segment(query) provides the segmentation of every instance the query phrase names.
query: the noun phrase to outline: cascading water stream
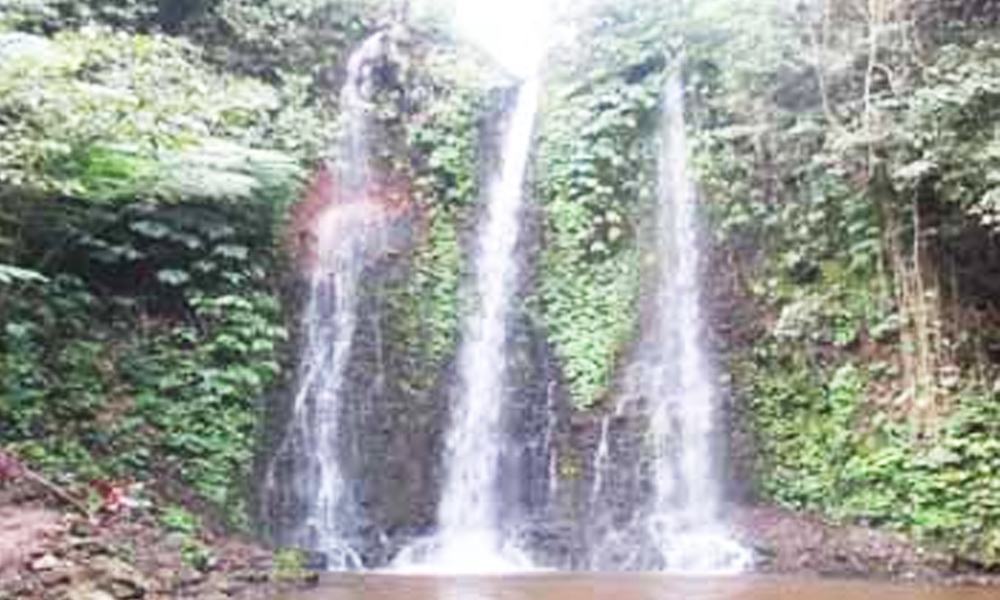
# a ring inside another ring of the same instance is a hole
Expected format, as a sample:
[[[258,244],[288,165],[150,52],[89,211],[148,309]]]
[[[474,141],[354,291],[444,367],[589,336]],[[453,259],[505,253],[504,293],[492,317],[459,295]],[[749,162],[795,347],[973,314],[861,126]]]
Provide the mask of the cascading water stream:
[[[524,182],[530,153],[539,96],[539,83],[532,78],[521,87],[503,142],[500,173],[489,186],[486,213],[480,225],[473,257],[475,311],[466,317],[458,361],[458,394],[446,443],[446,474],[438,516],[438,530],[432,538],[419,541],[401,554],[395,563],[400,569],[448,572],[503,572],[530,568],[530,562],[505,537],[498,515],[498,472],[503,442],[502,417],[507,398],[505,392],[510,310],[518,279],[516,248],[519,236]]]
[[[706,328],[701,308],[700,289],[700,246],[697,219],[697,197],[689,171],[682,80],[678,73],[669,79],[664,93],[658,168],[658,211],[656,226],[659,266],[657,296],[657,320],[651,352],[645,363],[652,366],[647,394],[653,403],[650,431],[654,447],[654,494],[646,521],[660,560],[662,570],[688,572],[738,572],[749,565],[749,553],[729,538],[720,519],[721,493],[713,451],[716,391],[703,342]]]
[[[546,419],[545,434],[543,444],[543,455],[548,457],[547,472],[547,492],[549,500],[555,497],[559,489],[559,453],[555,438],[559,414],[556,405],[557,397],[555,391],[555,383],[549,382],[546,393]]]
[[[264,487],[265,512],[284,512],[274,537],[282,545],[310,550],[323,554],[330,570],[350,570],[363,567],[354,543],[363,521],[352,488],[352,478],[343,473],[341,421],[347,374],[357,328],[360,279],[366,263],[381,245],[378,205],[366,201],[371,182],[369,140],[372,116],[366,97],[367,66],[381,53],[385,33],[374,34],[352,56],[348,65],[348,76],[341,94],[343,130],[337,150],[336,201],[326,206],[312,229],[317,239],[303,324],[304,341],[289,425],[284,437],[268,465]]]
[[[594,455],[593,466],[593,478],[591,487],[590,500],[592,506],[596,506],[599,500],[604,487],[604,476],[610,456],[610,430],[611,418],[606,415],[601,421],[600,434],[597,449]]]

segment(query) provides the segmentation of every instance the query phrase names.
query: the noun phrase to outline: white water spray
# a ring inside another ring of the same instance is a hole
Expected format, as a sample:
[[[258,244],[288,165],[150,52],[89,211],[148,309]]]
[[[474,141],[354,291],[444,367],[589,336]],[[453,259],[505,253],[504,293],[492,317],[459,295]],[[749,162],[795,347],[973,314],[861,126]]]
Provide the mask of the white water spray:
[[[592,506],[597,506],[604,487],[604,476],[610,457],[610,426],[611,420],[610,416],[605,416],[601,421],[600,434],[597,449],[594,456],[593,465],[593,478],[591,488],[590,501]]]
[[[557,399],[554,382],[549,382],[546,393],[546,423],[543,447],[543,455],[548,457],[547,468],[548,497],[550,500],[555,498],[559,490],[559,452],[555,437],[558,420]]]
[[[659,158],[657,235],[659,264],[657,298],[657,319],[652,355],[646,359],[651,366],[648,395],[654,407],[650,428],[654,446],[654,496],[646,523],[661,559],[659,567],[668,571],[703,573],[739,572],[749,566],[749,553],[728,536],[719,516],[721,493],[713,450],[716,393],[703,342],[706,329],[701,308],[699,231],[697,223],[697,197],[689,171],[682,82],[679,74],[671,77],[665,88]]]
[[[475,311],[466,317],[458,361],[458,394],[446,443],[446,475],[438,517],[438,531],[432,538],[417,542],[398,557],[396,564],[401,570],[459,573],[483,573],[517,571],[530,568],[530,561],[505,536],[498,515],[498,474],[501,448],[504,442],[501,422],[507,399],[505,390],[507,370],[509,317],[518,279],[516,248],[519,236],[524,182],[531,148],[540,90],[537,80],[529,80],[521,88],[503,141],[500,172],[489,187],[486,213],[480,225],[473,257]]]
[[[362,568],[361,557],[353,545],[363,519],[352,490],[352,478],[344,474],[342,465],[341,420],[347,373],[357,328],[360,279],[366,263],[382,245],[381,230],[376,225],[381,215],[377,205],[364,201],[371,182],[369,141],[372,118],[367,96],[368,66],[383,50],[384,32],[369,38],[350,58],[347,79],[341,94],[343,130],[338,148],[337,202],[326,207],[315,226],[317,248],[303,323],[304,342],[289,428],[266,470],[264,495],[267,511],[275,508],[289,515],[276,536],[281,544],[322,553],[330,570],[352,570]]]

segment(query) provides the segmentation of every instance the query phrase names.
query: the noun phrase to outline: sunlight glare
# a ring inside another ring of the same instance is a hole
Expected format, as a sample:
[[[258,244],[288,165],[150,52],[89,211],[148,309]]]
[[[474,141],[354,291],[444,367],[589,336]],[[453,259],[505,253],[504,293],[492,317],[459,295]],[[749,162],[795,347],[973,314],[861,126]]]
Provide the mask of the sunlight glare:
[[[463,35],[481,46],[506,68],[517,76],[528,77],[537,69],[545,49],[546,33],[550,11],[550,0],[454,0],[456,5],[456,24]]]

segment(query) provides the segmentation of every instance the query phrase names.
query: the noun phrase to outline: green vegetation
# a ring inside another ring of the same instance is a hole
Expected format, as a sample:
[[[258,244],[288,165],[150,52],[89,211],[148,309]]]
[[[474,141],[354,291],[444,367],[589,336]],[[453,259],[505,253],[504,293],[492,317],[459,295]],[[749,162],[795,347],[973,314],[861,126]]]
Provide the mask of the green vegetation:
[[[200,520],[197,516],[185,509],[177,506],[166,506],[159,516],[160,522],[166,532],[176,537],[179,543],[181,559],[185,565],[191,568],[203,571],[207,570],[214,558],[211,548],[199,538],[202,528]]]
[[[301,197],[307,172],[329,152],[337,132],[337,74],[350,49],[388,16],[386,3],[213,0],[170,7],[164,2],[42,1],[0,5],[0,309],[0,444],[64,484],[85,487],[90,481],[147,482],[156,496],[212,508],[232,526],[248,526],[249,479],[264,399],[289,377],[291,307],[283,236],[289,209]],[[459,239],[478,190],[479,123],[494,87],[508,84],[480,54],[453,41],[431,25],[427,34],[395,36],[377,95],[381,166],[410,180],[420,224],[408,275],[385,292],[390,350],[402,365],[397,384],[407,397],[427,393],[451,355],[457,331],[458,283],[462,269]],[[190,531],[192,562],[208,556]]]
[[[445,48],[429,48],[419,69],[421,74],[414,83],[414,96],[424,99],[422,106],[407,128],[407,146],[410,150],[413,197],[423,215],[416,246],[412,254],[409,277],[389,292],[393,344],[389,350],[400,359],[401,368],[395,383],[406,396],[422,397],[430,392],[454,353],[459,329],[459,287],[463,270],[461,238],[474,213],[479,192],[480,120],[490,108],[490,92],[504,83],[493,66],[469,48]]]
[[[584,412],[608,401],[638,330],[655,182],[655,135],[660,94],[666,77],[679,68],[685,76],[697,171],[712,235],[713,297],[739,310],[714,316],[727,334],[738,413],[755,436],[755,484],[761,500],[839,520],[894,528],[983,565],[1000,565],[1000,252],[1000,18],[984,1],[874,0],[864,3],[709,0],[674,5],[657,0],[604,0],[569,10],[550,55],[533,174],[539,222],[533,292],[524,305],[536,312],[574,405]],[[238,527],[247,526],[248,483],[263,401],[294,376],[290,324],[297,321],[283,227],[311,171],[334,147],[343,64],[350,49],[386,20],[393,7],[375,0],[0,1],[0,445],[62,484],[81,487],[91,481],[146,482],[158,499],[212,508]],[[512,82],[477,51],[450,37],[442,23],[428,21],[394,36],[376,93],[379,163],[408,197],[395,208],[412,216],[412,234],[371,284],[384,320],[392,399],[429,406],[455,354],[468,233],[477,215],[481,178],[492,166],[490,130],[509,98]],[[164,528],[186,537],[185,556],[194,567],[210,563],[211,553],[198,539],[199,520],[179,507],[159,512]],[[277,577],[301,575],[303,556],[279,554]]]
[[[295,167],[288,158],[255,151],[240,144],[253,143],[255,131],[265,128],[276,105],[275,91],[259,82],[222,75],[198,61],[193,47],[163,36],[117,34],[101,28],[62,34],[51,40],[32,36],[9,35],[0,72],[2,111],[18,118],[6,120],[0,134],[2,181],[8,189],[28,188],[36,194],[61,195],[95,203],[119,200],[192,198],[247,199],[259,186],[287,181]]]
[[[791,10],[777,3],[701,2],[682,26],[693,31],[688,44],[689,93],[697,99],[698,163],[716,225],[717,244],[729,253],[741,285],[730,292],[753,304],[760,321],[745,325],[749,342],[733,368],[758,442],[758,480],[761,494],[791,508],[815,510],[831,518],[892,527],[944,545],[971,560],[989,564],[1000,562],[1000,514],[997,503],[1000,438],[994,420],[997,403],[996,322],[985,316],[996,309],[995,260],[972,258],[995,245],[995,131],[1000,87],[995,14],[954,3],[874,2],[869,12],[822,1]]]
[[[305,566],[306,562],[302,552],[295,550],[283,550],[275,553],[274,560],[273,575],[276,580],[281,581],[303,581],[308,577],[309,573]]]
[[[655,155],[650,146],[666,64],[664,39],[658,7],[651,3],[637,7],[610,5],[579,17],[579,28],[567,44],[576,46],[582,38],[593,42],[586,53],[567,47],[554,49],[553,56],[563,57],[551,66],[548,105],[542,120],[538,158],[540,165],[537,187],[545,213],[544,244],[539,291],[550,342],[554,344],[575,404],[582,407],[594,405],[606,395],[623,350],[636,331],[639,293],[641,219],[653,203]]]
[[[658,95],[673,55],[683,60],[697,167],[711,222],[718,265],[714,294],[743,308],[728,320],[736,352],[730,366],[748,428],[756,435],[756,480],[760,497],[796,509],[815,510],[833,520],[893,527],[984,564],[1000,563],[996,468],[1000,440],[993,415],[998,404],[996,266],[997,180],[996,130],[999,83],[996,16],[984,5],[890,0],[868,3],[868,10],[834,2],[801,3],[707,0],[671,10],[659,2],[601,2],[570,15],[566,46],[554,50],[538,157],[537,189],[545,206],[545,234],[539,291],[548,331],[576,405],[590,406],[606,395],[636,329],[644,220],[653,190],[651,153]]]
[[[973,386],[955,391],[955,401],[960,407],[945,419],[935,440],[920,440],[913,425],[895,417],[893,407],[875,403],[865,394],[885,380],[884,365],[855,366],[848,363],[838,367],[798,365],[772,347],[759,350],[751,387],[753,418],[760,437],[762,492],[791,508],[821,512],[832,518],[903,530],[926,542],[943,542],[963,555],[987,562],[997,561],[1000,508],[996,500],[1000,486],[996,471],[1000,453],[1000,432],[997,428],[997,404],[987,391]]]
[[[220,70],[202,61],[197,46],[159,33],[127,33],[97,24],[74,30],[71,19],[45,26],[60,31],[51,37],[6,33],[0,63],[0,196],[4,211],[0,223],[0,311],[4,315],[0,341],[0,442],[61,480],[147,481],[161,493],[195,495],[221,511],[236,526],[247,525],[245,485],[257,433],[258,403],[280,376],[287,336],[277,281],[280,266],[279,231],[285,212],[298,195],[309,154],[285,123],[318,121],[319,106],[282,103],[284,88]]]

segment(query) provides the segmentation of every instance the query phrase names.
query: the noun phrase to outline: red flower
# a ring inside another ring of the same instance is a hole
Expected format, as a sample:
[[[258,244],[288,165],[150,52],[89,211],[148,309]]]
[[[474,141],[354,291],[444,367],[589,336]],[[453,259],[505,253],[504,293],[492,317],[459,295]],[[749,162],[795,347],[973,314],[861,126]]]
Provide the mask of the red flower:
[[[115,515],[128,513],[135,509],[144,507],[146,503],[139,499],[138,495],[141,491],[141,484],[121,485],[102,480],[92,480],[89,485],[100,496],[101,500],[100,512],[110,515]]]
[[[19,478],[23,472],[23,468],[20,462],[11,454],[0,450],[0,482],[12,480]]]

